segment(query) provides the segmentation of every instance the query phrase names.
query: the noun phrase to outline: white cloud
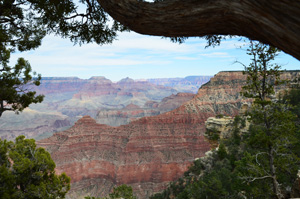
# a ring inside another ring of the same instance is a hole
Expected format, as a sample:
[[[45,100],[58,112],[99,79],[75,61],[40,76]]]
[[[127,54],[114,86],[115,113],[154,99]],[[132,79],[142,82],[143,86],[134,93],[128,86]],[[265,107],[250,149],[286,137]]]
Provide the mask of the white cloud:
[[[175,59],[182,60],[188,60],[186,61],[193,60],[197,60],[200,58],[191,57],[185,56],[181,56],[179,57],[175,57]]]
[[[127,65],[156,64],[165,64],[177,56],[180,59],[191,60],[194,58],[189,58],[188,54],[196,51],[195,45],[180,44],[173,43],[166,39],[162,39],[159,37],[155,37],[145,36],[134,33],[124,33],[120,35],[119,39],[110,44],[101,46],[94,44],[73,45],[68,39],[64,39],[51,35],[46,37],[43,42],[41,47],[33,51],[18,53],[12,55],[12,60],[15,60],[21,56],[29,60],[33,67],[37,66],[41,69],[54,65],[67,66],[71,65],[74,66],[93,66],[116,65],[126,66]]]
[[[202,56],[212,58],[229,58],[233,57],[226,52],[213,52],[211,53],[207,53],[199,54]]]
[[[151,52],[151,51],[157,53],[186,53],[190,52],[194,50],[191,46],[184,44],[173,43],[168,40],[169,39],[164,39],[160,37],[148,36],[141,35],[134,33],[124,33],[120,35],[119,39],[112,44],[112,47],[114,47],[118,49],[130,49],[147,50]]]
[[[42,46],[33,51],[12,54],[12,58],[11,63],[13,64],[18,57],[23,57],[31,63],[33,69],[44,76],[77,76],[81,78],[88,78],[94,75],[100,75],[113,78],[112,80],[117,80],[127,76],[134,78],[144,78],[157,76],[162,77],[186,76],[199,74],[203,75],[207,74],[211,75],[221,70],[223,70],[221,66],[233,67],[232,62],[237,59],[241,60],[244,52],[236,48],[244,43],[235,39],[227,40],[222,42],[220,46],[213,48],[212,47],[205,49],[206,43],[205,39],[193,38],[189,39],[184,43],[180,45],[159,37],[140,35],[131,31],[130,33],[123,33],[111,44],[101,46],[94,44],[73,45],[68,39],[64,39],[51,35],[46,37],[43,41]]]

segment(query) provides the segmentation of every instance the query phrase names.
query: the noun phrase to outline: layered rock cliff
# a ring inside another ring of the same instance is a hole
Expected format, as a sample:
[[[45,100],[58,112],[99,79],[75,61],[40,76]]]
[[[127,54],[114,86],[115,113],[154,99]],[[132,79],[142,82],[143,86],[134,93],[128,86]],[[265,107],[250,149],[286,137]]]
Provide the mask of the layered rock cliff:
[[[194,159],[194,158],[203,156],[205,151],[209,150],[209,146],[202,136],[193,128],[189,128],[181,123],[174,124],[172,120],[165,121],[165,118],[149,117],[116,128],[98,124],[89,116],[85,116],[77,122],[73,127],[66,131],[58,133],[47,139],[39,142],[39,146],[43,146],[50,152],[59,172],[65,171],[72,179],[72,190],[70,191],[69,198],[82,198],[87,195],[107,195],[113,186],[123,184],[131,185],[139,198],[147,198],[151,194],[164,188],[167,182],[172,181],[180,177]]]
[[[206,151],[210,150],[210,146],[204,138],[205,126],[205,122],[207,118],[219,114],[233,116],[239,113],[241,105],[248,102],[240,96],[241,87],[244,85],[246,78],[241,72],[220,72],[212,78],[210,82],[202,86],[199,90],[197,95],[191,100],[174,110],[157,116],[145,117],[132,122],[130,124],[117,127],[111,127],[97,123],[91,118],[86,116],[81,119],[69,130],[54,134],[52,137],[39,141],[39,146],[45,147],[51,154],[56,163],[58,172],[66,172],[72,179],[72,186],[69,194],[69,198],[82,198],[87,195],[96,196],[103,196],[109,193],[113,186],[124,184],[130,185],[137,196],[142,199],[147,198],[153,193],[161,191],[169,182],[174,180],[181,176],[195,158],[203,156]],[[288,71],[285,75],[290,77],[295,75]]]

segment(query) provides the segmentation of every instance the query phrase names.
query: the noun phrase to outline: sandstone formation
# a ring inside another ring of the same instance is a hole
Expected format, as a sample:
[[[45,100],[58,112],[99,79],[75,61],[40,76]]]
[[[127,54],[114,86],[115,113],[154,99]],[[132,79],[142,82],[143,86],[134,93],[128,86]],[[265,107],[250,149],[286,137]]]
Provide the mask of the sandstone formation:
[[[216,133],[220,133],[219,137],[221,138],[219,139],[224,139],[228,138],[228,133],[231,129],[229,125],[234,121],[234,118],[232,117],[224,117],[220,118],[216,117],[209,117],[205,123],[206,131],[216,131]]]

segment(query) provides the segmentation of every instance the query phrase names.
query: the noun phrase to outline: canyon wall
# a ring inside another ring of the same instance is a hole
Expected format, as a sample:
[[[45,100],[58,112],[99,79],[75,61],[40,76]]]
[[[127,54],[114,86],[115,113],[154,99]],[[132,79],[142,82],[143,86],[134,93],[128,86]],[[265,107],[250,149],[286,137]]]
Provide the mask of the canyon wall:
[[[147,198],[152,194],[161,190],[166,186],[168,182],[175,180],[183,174],[194,159],[204,155],[206,151],[210,150],[210,146],[203,136],[205,129],[205,122],[207,118],[217,114],[230,115],[238,114],[240,107],[245,102],[241,97],[239,93],[241,88],[245,81],[245,76],[240,72],[220,72],[208,83],[202,86],[195,97],[174,110],[157,116],[145,117],[134,121],[126,125],[115,127],[98,124],[91,118],[86,116],[81,119],[69,130],[54,134],[52,137],[40,141],[39,146],[45,147],[51,154],[56,163],[58,172],[65,172],[72,178],[72,187],[68,197],[73,198],[82,198],[87,195],[96,196],[103,196],[109,193],[113,186],[125,184],[132,186],[135,193],[139,198]]]

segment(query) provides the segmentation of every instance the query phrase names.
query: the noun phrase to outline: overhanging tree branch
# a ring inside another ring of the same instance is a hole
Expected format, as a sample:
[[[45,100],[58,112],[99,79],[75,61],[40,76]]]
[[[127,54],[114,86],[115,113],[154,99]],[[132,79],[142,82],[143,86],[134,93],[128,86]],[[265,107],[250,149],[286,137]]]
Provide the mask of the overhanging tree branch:
[[[300,44],[299,40],[300,30],[300,5],[299,1],[291,0],[262,0],[258,1],[248,0],[216,0],[212,1],[206,0],[165,0],[153,3],[146,2],[135,0],[97,0],[100,4],[113,18],[134,31],[142,34],[172,37],[184,37],[214,35],[233,35],[244,36],[254,40],[258,40],[264,43],[272,45],[282,50],[300,60]]]

